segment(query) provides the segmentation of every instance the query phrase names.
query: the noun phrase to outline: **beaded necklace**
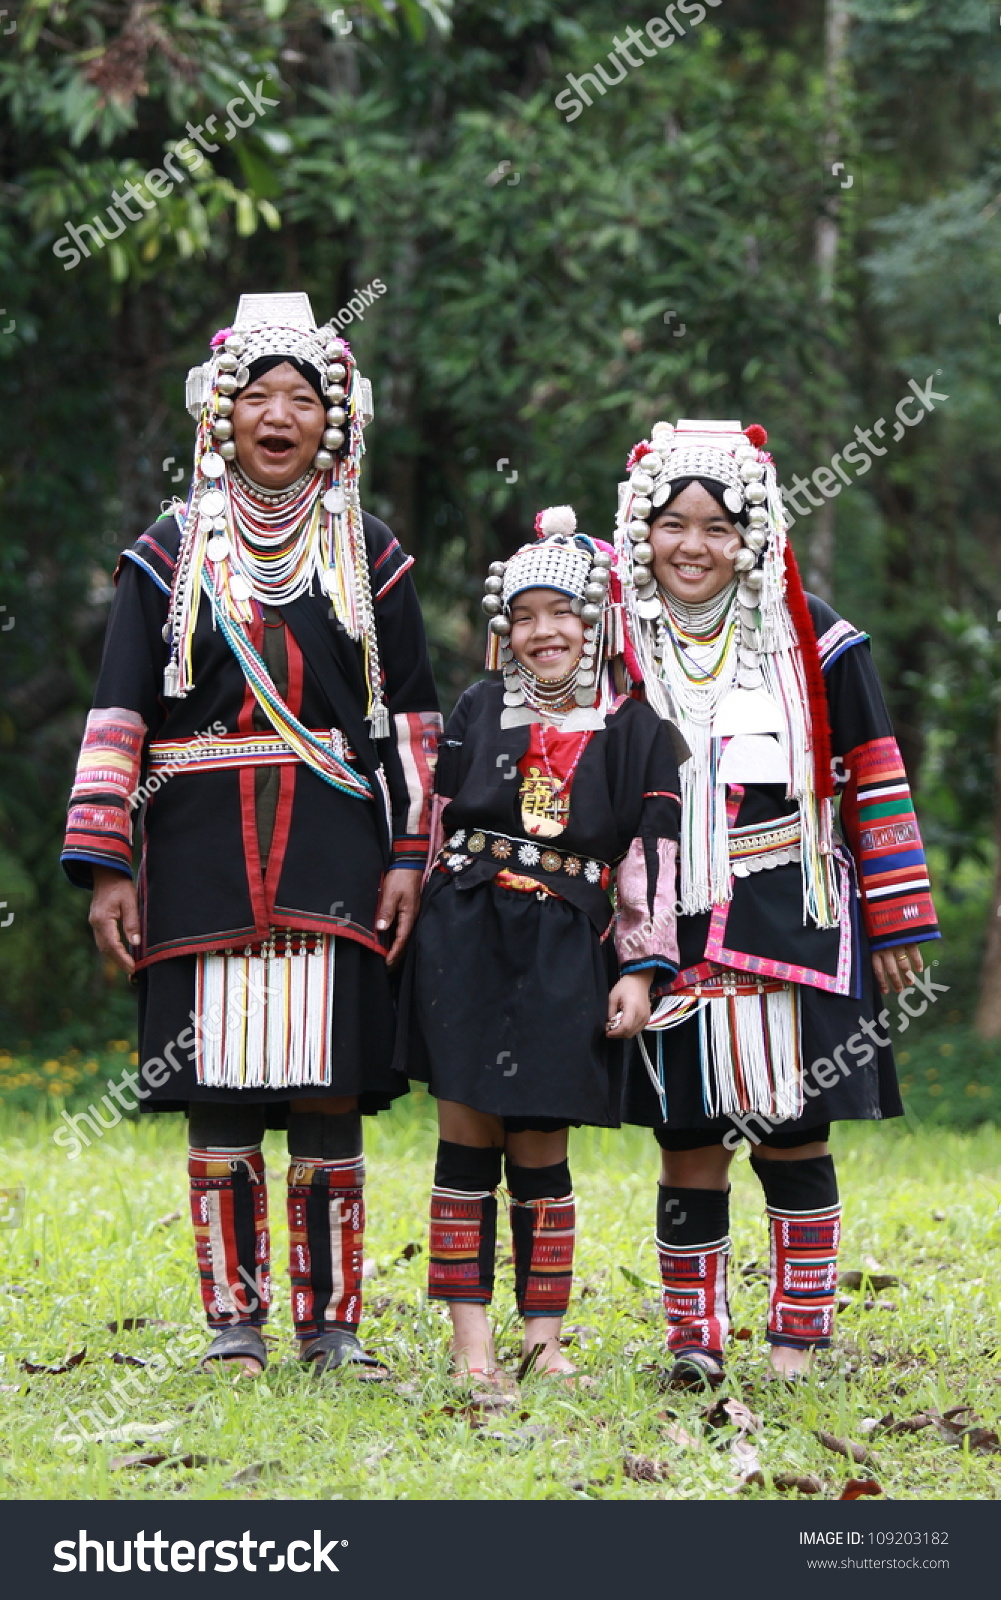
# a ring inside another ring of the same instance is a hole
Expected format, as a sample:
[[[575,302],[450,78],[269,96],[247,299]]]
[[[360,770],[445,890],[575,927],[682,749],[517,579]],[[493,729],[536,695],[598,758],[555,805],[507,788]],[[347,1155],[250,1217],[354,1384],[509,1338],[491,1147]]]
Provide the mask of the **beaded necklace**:
[[[229,579],[231,591],[238,600],[252,597],[261,603],[277,607],[286,606],[308,590],[325,565],[321,536],[322,509],[319,492],[324,475],[313,469],[283,491],[262,491],[242,474],[233,474],[227,485],[228,528],[233,542],[228,552],[233,571]]]
[[[578,737],[578,746],[569,769],[562,779],[558,780],[552,770],[547,743],[548,726],[540,723],[539,736],[539,744],[547,776],[552,786],[552,798],[554,802],[570,785],[583,754],[592,737],[591,730],[582,731]],[[561,736],[560,729],[555,729],[557,736]]]
[[[681,719],[705,727],[712,723],[719,700],[732,688],[738,663],[739,618],[736,603],[736,584],[730,584],[707,602],[693,606],[680,601],[668,593],[664,595],[667,612],[656,624],[655,653],[661,664],[662,676]]]
[[[518,662],[517,672],[520,679],[524,701],[534,710],[553,717],[565,714],[575,706],[579,672],[582,666],[579,657],[570,672],[558,680],[546,680],[538,677]]]

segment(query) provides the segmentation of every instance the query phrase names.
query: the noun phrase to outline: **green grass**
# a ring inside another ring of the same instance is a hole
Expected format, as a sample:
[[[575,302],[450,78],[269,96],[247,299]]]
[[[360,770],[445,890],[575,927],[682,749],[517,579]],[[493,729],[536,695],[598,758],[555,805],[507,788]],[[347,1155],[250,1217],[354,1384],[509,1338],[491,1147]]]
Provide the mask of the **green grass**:
[[[25,1185],[23,1224],[4,1229],[0,1493],[5,1498],[498,1498],[728,1498],[735,1488],[730,1427],[710,1428],[700,1397],[662,1393],[656,1380],[664,1349],[652,1237],[656,1150],[640,1132],[575,1134],[571,1154],[580,1206],[579,1274],[570,1316],[581,1365],[597,1379],[595,1389],[575,1394],[538,1379],[523,1385],[523,1405],[511,1415],[469,1415],[449,1387],[444,1316],[423,1299],[425,1215],[433,1152],[432,1102],[416,1095],[368,1128],[371,1278],[365,1339],[392,1366],[395,1383],[373,1388],[349,1379],[317,1383],[291,1359],[285,1252],[282,1140],[269,1134],[276,1297],[272,1365],[257,1383],[193,1373],[187,1356],[202,1332],[187,1207],[182,1120],[173,1116],[123,1123],[73,1162],[51,1140],[51,1122],[7,1108],[0,1119],[0,1186]],[[738,1269],[768,1256],[759,1189],[745,1161],[734,1171],[734,1326],[754,1335],[731,1346],[729,1394],[746,1401],[763,1421],[756,1440],[764,1482],[739,1491],[752,1498],[778,1498],[773,1473],[814,1473],[832,1498],[851,1475],[876,1477],[888,1495],[907,1499],[997,1499],[1001,1457],[948,1443],[934,1426],[914,1434],[872,1434],[873,1466],[854,1467],[819,1444],[816,1429],[863,1442],[863,1420],[970,1405],[987,1428],[999,1425],[998,1246],[1001,1239],[1001,1136],[990,1126],[969,1133],[895,1125],[839,1127],[834,1138],[847,1214],[842,1266],[893,1272],[904,1281],[876,1298],[896,1307],[864,1311],[857,1295],[839,1320],[836,1344],[809,1384],[792,1391],[763,1384],[765,1284]],[[115,1426],[168,1427],[152,1444],[77,1442],[76,1417],[109,1401],[111,1384],[128,1372],[136,1380]],[[495,1305],[501,1353],[515,1366],[510,1264],[501,1266]],[[19,1361],[56,1364],[86,1345],[86,1362],[61,1376],[23,1374]],[[145,1449],[168,1453],[163,1466],[112,1471],[115,1456]],[[635,1481],[624,1470],[629,1457],[647,1457],[663,1469],[659,1481]],[[112,1334],[106,1324],[132,1317],[160,1318],[168,1325]],[[162,1352],[160,1371],[115,1365],[114,1352],[146,1359]],[[693,1442],[672,1441],[670,1412]],[[257,1479],[232,1482],[237,1471],[257,1466]],[[421,1253],[400,1259],[412,1242]],[[186,1454],[205,1462],[184,1468]]]

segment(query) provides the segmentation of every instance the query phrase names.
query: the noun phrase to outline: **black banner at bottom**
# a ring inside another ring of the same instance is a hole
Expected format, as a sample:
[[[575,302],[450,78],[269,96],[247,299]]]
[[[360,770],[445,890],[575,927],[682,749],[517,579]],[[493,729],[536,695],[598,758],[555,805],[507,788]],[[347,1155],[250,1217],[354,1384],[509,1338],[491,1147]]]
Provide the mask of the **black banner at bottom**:
[[[55,1501],[0,1504],[0,1549],[6,1592],[46,1600],[49,1595],[133,1595],[149,1587],[220,1594],[245,1585],[278,1595],[344,1590],[374,1600],[467,1588],[477,1600],[511,1600],[520,1593],[566,1594],[576,1600],[616,1600],[623,1585],[649,1584],[691,1594],[732,1583],[753,1594],[795,1583],[797,1591],[848,1594],[852,1585],[879,1596],[952,1596],[986,1583],[998,1542],[997,1506],[986,1502],[889,1502],[749,1504],[713,1502],[443,1502],[143,1501],[127,1502]]]

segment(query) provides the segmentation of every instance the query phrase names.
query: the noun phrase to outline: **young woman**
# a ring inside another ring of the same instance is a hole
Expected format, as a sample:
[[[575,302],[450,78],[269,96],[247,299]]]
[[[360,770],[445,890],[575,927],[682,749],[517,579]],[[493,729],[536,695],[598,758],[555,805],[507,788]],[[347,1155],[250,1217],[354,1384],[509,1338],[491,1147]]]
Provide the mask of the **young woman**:
[[[447,726],[436,772],[436,796],[447,841],[430,873],[411,953],[413,996],[411,1073],[426,1080],[438,1101],[440,1136],[431,1202],[429,1295],[450,1305],[455,1372],[500,1383],[487,1314],[493,1287],[497,1189],[506,1159],[518,1308],[525,1319],[524,1352],[537,1372],[572,1374],[560,1347],[560,1329],[571,1291],[576,1209],[567,1160],[568,1125],[618,1125],[621,1090],[621,1043],[646,1025],[653,972],[670,979],[676,970],[675,921],[679,773],[669,731],[648,707],[615,692],[608,663],[621,637],[621,615],[609,602],[611,552],[576,534],[574,513],[565,506],[542,513],[535,523],[541,538],[491,567],[484,607],[492,622],[488,665],[503,666],[503,682],[476,682],[461,698]],[[619,907],[613,950],[611,886],[615,880]]]
[[[804,595],[786,534],[781,499],[764,429],[727,422],[680,422],[676,429],[662,422],[631,452],[616,541],[639,677],[650,705],[677,723],[692,753],[682,770],[679,940],[681,971],[655,1006],[650,1029],[629,1053],[624,1120],[652,1127],[663,1153],[656,1228],[674,1383],[721,1381],[727,1334],[728,1167],[742,1136],[752,1141],[751,1165],[763,1188],[771,1234],[770,1295],[766,1335],[773,1372],[790,1378],[806,1371],[813,1351],[831,1343],[841,1205],[828,1139],[832,1120],[890,1118],[902,1114],[884,1011],[875,996],[912,985],[923,969],[920,943],[938,937],[922,846],[905,775],[865,636],[816,597]],[[840,791],[840,835],[834,826],[834,789]]]

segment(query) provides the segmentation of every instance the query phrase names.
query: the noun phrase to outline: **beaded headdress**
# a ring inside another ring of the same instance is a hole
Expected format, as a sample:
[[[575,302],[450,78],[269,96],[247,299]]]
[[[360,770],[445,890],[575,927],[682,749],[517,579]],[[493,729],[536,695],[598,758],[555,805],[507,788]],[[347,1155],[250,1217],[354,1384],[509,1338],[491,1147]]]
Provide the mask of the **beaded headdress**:
[[[536,540],[519,548],[509,560],[490,563],[482,607],[490,620],[486,662],[488,670],[502,670],[505,690],[501,726],[512,726],[536,720],[540,709],[549,710],[551,698],[559,696],[577,703],[564,720],[563,727],[602,727],[609,697],[607,662],[621,646],[618,608],[608,603],[613,555],[610,548],[576,531],[576,515],[570,506],[550,507],[535,517]],[[582,654],[566,680],[553,686],[536,679],[516,661],[510,643],[512,601],[526,590],[547,588],[568,595],[584,626]]]
[[[264,559],[253,572],[242,561],[234,504],[248,487],[236,461],[232,414],[241,389],[249,383],[252,364],[265,357],[280,356],[308,364],[317,372],[326,405],[326,427],[310,470],[301,481],[279,493],[258,492],[261,499],[287,505],[289,518],[302,532],[294,584],[283,587],[280,603],[288,603],[318,583],[330,598],[334,617],[363,648],[368,690],[367,715],[375,738],[387,736],[390,724],[383,699],[373,601],[359,495],[359,472],[364,449],[363,429],[372,419],[372,386],[358,371],[349,345],[332,325],[317,327],[306,293],[242,295],[233,325],[213,336],[211,358],[188,373],[185,404],[197,422],[192,485],[185,507],[175,506],[182,534],[165,635],[171,650],[163,688],[167,697],[182,697],[193,688],[191,649],[201,593],[209,594],[219,624],[249,624],[253,615],[252,600],[277,603],[260,574],[268,568]]]
[[[680,420],[676,427],[660,421],[627,457],[628,481],[620,485],[615,544],[629,643],[624,658],[658,712],[679,724],[693,754],[682,768],[683,814],[681,901],[686,914],[704,910],[731,898],[732,882],[727,839],[726,796],[728,784],[781,782],[800,805],[805,911],[819,927],[837,923],[840,898],[833,868],[830,748],[826,706],[811,619],[787,533],[781,494],[765,430],[755,424],[743,431],[737,421]],[[703,478],[718,486],[739,540],[733,559],[735,582],[702,607],[686,607],[660,587],[655,577],[651,527],[684,479]],[[705,610],[703,633],[716,653],[712,670],[701,666],[698,614]]]

